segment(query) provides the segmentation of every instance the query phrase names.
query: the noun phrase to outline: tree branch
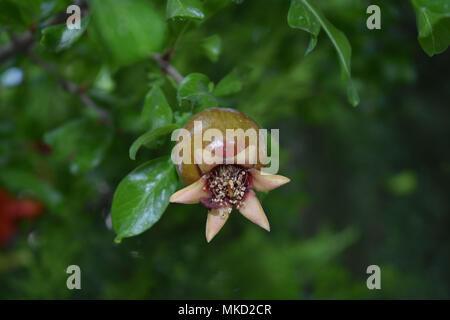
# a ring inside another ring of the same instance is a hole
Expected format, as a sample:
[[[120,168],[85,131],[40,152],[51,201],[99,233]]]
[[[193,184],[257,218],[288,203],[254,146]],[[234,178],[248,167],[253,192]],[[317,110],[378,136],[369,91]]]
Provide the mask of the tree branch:
[[[76,84],[66,79],[62,76],[58,72],[55,67],[46,61],[35,55],[29,50],[28,55],[33,62],[40,66],[47,72],[54,75],[58,80],[62,87],[67,91],[77,96],[82,103],[88,108],[95,111],[99,116],[99,120],[104,124],[109,124],[111,121],[111,115],[107,110],[100,107],[85,93],[85,91]]]
[[[33,34],[29,31],[27,31],[22,34],[21,35],[16,37],[13,41],[4,47],[0,49],[0,63],[22,52],[26,52],[33,44]]]
[[[185,78],[178,72],[176,68],[171,65],[162,55],[158,54],[153,54],[152,57],[158,64],[160,67],[163,73],[170,75],[179,85],[183,80]]]
[[[12,36],[9,44],[0,49],[0,63],[10,58],[22,53],[27,54],[31,60],[42,67],[47,72],[54,75],[65,90],[77,96],[82,103],[88,108],[95,110],[99,115],[101,123],[109,123],[111,119],[110,113],[106,110],[96,105],[94,101],[76,84],[64,78],[57,70],[54,66],[32,53],[32,49],[34,44],[34,39],[33,30],[29,30],[16,37]],[[170,55],[153,54],[152,57],[157,63],[161,69],[163,73],[167,74],[173,78],[178,84],[182,82],[184,77],[169,63]],[[65,12],[60,12],[49,22],[44,26],[46,27],[57,24],[62,23],[66,16]],[[87,13],[86,3],[82,0],[75,0],[74,3],[83,6]],[[181,34],[185,31],[184,29]]]
[[[11,42],[0,49],[0,63],[21,53],[26,54],[31,48],[34,44],[34,33],[36,25],[32,23],[29,29],[20,35],[11,37]],[[50,20],[42,25],[41,29],[51,26],[63,23],[65,23],[68,14],[64,11],[60,12],[56,13],[54,17],[50,18]],[[75,0],[73,3],[81,7],[83,15],[87,15],[87,2],[80,0]]]

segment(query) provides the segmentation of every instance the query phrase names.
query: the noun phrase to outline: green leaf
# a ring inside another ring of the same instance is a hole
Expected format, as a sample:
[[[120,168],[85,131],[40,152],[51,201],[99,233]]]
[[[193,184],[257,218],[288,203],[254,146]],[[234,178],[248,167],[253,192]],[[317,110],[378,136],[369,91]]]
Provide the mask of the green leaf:
[[[80,25],[80,29],[68,29],[66,24],[62,24],[49,27],[45,28],[42,32],[42,36],[40,42],[43,46],[53,51],[58,52],[69,48],[82,36],[86,29],[89,22],[89,16],[81,19]]]
[[[16,4],[11,0],[5,0],[0,2],[0,25],[11,25],[15,27],[17,26],[24,27],[27,25],[28,21],[22,17],[20,1]]]
[[[217,100],[211,92],[210,87],[210,81],[206,75],[198,73],[192,73],[185,77],[179,86],[177,93],[177,99],[181,107],[183,102],[187,102],[194,108],[199,109],[203,109],[217,106]]]
[[[246,77],[247,72],[236,68],[228,74],[222,79],[218,83],[214,90],[214,95],[221,96],[233,94],[241,91]]]
[[[307,32],[311,34],[311,38],[310,43],[305,53],[305,56],[313,50],[317,43],[317,38],[320,32],[321,27],[319,22],[317,18],[313,14],[301,1],[292,1],[288,13],[288,24],[291,28],[295,28],[300,29]]]
[[[233,3],[231,0],[206,0],[208,1],[203,1],[205,17],[207,17],[204,19],[207,19],[215,15],[221,10],[230,5]]]
[[[222,41],[219,35],[213,35],[203,40],[202,46],[204,50],[207,57],[213,62],[217,62],[222,48]]]
[[[0,3],[0,26],[9,25],[13,27],[18,27],[24,30],[24,29],[28,28],[33,21],[39,18],[41,11],[41,4],[42,0],[31,1],[27,0],[2,0]]]
[[[418,30],[418,40],[424,51],[430,56],[444,52],[450,44],[450,4],[448,0],[412,0],[412,2],[416,15]]]
[[[95,40],[100,44],[99,48],[103,50],[106,57],[118,66],[129,65],[148,57],[151,52],[156,52],[161,49],[165,39],[166,33],[166,24],[163,15],[154,8],[150,1],[144,0],[123,1],[109,0],[94,0],[89,3],[92,10],[91,17],[91,22],[92,28],[89,28],[89,35],[92,30]]]
[[[164,126],[157,128],[153,130],[150,130],[139,137],[134,141],[129,150],[129,157],[133,160],[135,160],[136,154],[140,147],[145,144],[150,147],[156,143],[160,137],[170,133],[174,130],[178,128],[178,125],[174,124],[169,124]]]
[[[298,28],[311,33],[313,38],[318,36],[317,25],[324,29],[336,50],[339,59],[344,80],[347,82],[347,94],[349,101],[353,106],[357,106],[359,103],[359,96],[351,78],[351,47],[349,42],[344,33],[335,27],[330,23],[319,9],[308,0],[291,0],[291,4],[288,16],[288,22],[291,27]],[[316,40],[312,39],[307,52],[308,53],[314,48]]]
[[[192,116],[193,115],[192,112],[181,112],[177,111],[175,112],[174,113],[174,121],[180,128],[185,126]]]
[[[110,92],[114,90],[115,86],[115,83],[113,78],[109,69],[106,65],[103,65],[99,72],[98,73],[94,83],[93,86],[98,89],[106,92]]]
[[[44,141],[52,147],[52,155],[59,161],[69,162],[70,172],[74,174],[84,173],[98,166],[102,160],[106,151],[111,143],[112,139],[112,130],[108,127],[86,119],[78,119],[65,124],[45,134]]]
[[[203,3],[199,0],[167,0],[166,17],[168,19],[178,18],[191,19],[196,19],[200,20],[204,19],[205,15],[203,9]]]
[[[387,182],[387,186],[390,192],[396,195],[400,196],[404,195],[408,195],[415,191],[417,186],[417,176],[414,172],[407,170],[408,171],[403,171],[389,178]]]
[[[155,129],[166,125],[172,123],[172,110],[167,101],[162,91],[159,86],[154,86],[148,93],[145,99],[145,103],[143,109],[141,117],[144,124],[148,125],[150,131]]]
[[[117,235],[115,241],[120,242],[123,238],[138,235],[150,228],[158,221],[168,206],[170,196],[177,189],[177,176],[172,162],[169,156],[150,160],[138,167],[130,173],[121,181],[116,190],[114,196],[111,210],[113,227]]]

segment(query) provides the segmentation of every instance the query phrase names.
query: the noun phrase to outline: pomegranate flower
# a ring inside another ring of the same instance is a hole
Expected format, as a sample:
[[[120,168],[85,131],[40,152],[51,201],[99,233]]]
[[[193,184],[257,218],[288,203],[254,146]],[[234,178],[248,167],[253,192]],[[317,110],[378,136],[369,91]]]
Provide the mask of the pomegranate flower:
[[[200,150],[194,150],[191,160],[201,151],[204,161],[196,164],[192,160],[188,163],[184,162],[177,165],[177,170],[180,177],[188,186],[174,193],[170,198],[171,202],[188,204],[201,203],[208,209],[206,228],[206,239],[209,243],[225,224],[234,206],[244,217],[270,232],[270,225],[262,207],[254,191],[269,191],[287,183],[291,180],[281,175],[264,174],[261,170],[263,166],[258,156],[258,150],[265,147],[265,143],[248,140],[240,146],[237,142],[239,135],[232,138],[217,138],[216,134],[213,139],[203,141]],[[191,133],[190,137],[193,142],[198,131],[193,128],[195,121],[201,121],[203,130],[212,129],[218,130],[224,134],[229,129],[260,129],[256,123],[242,113],[232,109],[218,108],[212,108],[198,113],[186,124],[185,129]]]

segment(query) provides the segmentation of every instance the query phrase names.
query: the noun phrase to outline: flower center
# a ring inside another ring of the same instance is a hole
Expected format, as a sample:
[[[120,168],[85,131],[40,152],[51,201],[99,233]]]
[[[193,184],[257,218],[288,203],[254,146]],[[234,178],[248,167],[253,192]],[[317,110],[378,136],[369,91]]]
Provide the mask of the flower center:
[[[238,165],[228,164],[230,165],[219,165],[212,169],[207,175],[207,187],[211,194],[211,199],[202,199],[200,200],[208,209],[215,209],[223,207],[227,207],[231,208],[233,205],[239,209],[249,187],[249,175],[248,170]]]

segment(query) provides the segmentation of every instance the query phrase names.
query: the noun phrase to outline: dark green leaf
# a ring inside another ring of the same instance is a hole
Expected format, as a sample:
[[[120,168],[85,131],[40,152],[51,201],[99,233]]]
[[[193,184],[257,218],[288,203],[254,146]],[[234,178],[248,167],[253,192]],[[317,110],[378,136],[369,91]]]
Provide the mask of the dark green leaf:
[[[178,126],[179,127],[184,127],[191,117],[192,117],[192,113],[190,112],[180,112],[176,111],[174,114],[174,121]]]
[[[166,81],[166,76],[165,78],[164,74],[159,71],[150,71],[148,74],[148,80],[147,82],[150,87],[153,86],[163,86]]]
[[[300,28],[309,32],[316,37],[318,33],[316,25],[320,25],[324,30],[328,36],[336,50],[344,79],[347,83],[348,88],[347,95],[350,102],[353,106],[357,106],[359,103],[359,96],[351,78],[351,46],[345,34],[330,23],[319,9],[308,0],[291,0],[291,4],[290,11],[288,15],[288,22],[291,27]],[[306,53],[310,52],[315,45],[315,40],[312,40]],[[301,23],[298,21],[306,21]]]
[[[45,47],[56,52],[58,52],[71,47],[83,34],[89,22],[89,17],[81,18],[80,26],[82,27],[79,29],[68,29],[66,24],[57,25],[46,28],[42,31],[42,37],[40,43]]]
[[[213,16],[218,12],[227,6],[233,3],[232,2],[231,0],[209,0],[203,2],[204,11],[205,15],[205,19],[207,19]]]
[[[389,178],[387,182],[387,187],[390,192],[395,195],[401,196],[402,195],[408,195],[412,193],[416,189],[417,185],[417,175],[412,171],[406,170],[408,171],[403,171]]]
[[[310,43],[304,55],[306,55],[312,51],[316,45],[318,36],[321,28],[320,24],[317,18],[313,14],[306,6],[303,2],[299,1],[292,1],[288,13],[288,23],[291,28],[295,28],[303,30],[311,34],[311,38]]]
[[[128,65],[148,57],[151,52],[155,52],[160,50],[163,44],[166,33],[166,25],[163,15],[154,8],[150,1],[142,0],[126,1],[104,0],[94,0],[89,3],[92,9],[91,22],[93,35],[100,45],[101,49],[105,50],[105,54],[112,59],[112,62],[120,66],[124,65]]]
[[[14,27],[28,28],[34,19],[38,19],[41,12],[41,4],[42,0],[31,1],[27,0],[2,0],[0,3],[0,25],[10,25]]]
[[[448,47],[450,43],[450,4],[448,0],[411,0],[416,14],[418,30],[418,39],[424,51],[430,56],[444,52]]]
[[[210,87],[210,81],[207,76],[199,73],[192,73],[185,77],[181,83],[178,89],[177,95],[177,99],[180,105],[185,101],[190,103],[193,108],[201,109],[206,108],[213,107],[217,106],[217,100],[211,92]]]
[[[52,154],[58,160],[70,163],[70,171],[74,174],[87,172],[100,164],[107,149],[111,143],[112,139],[112,133],[111,128],[102,125],[85,119],[71,121],[45,134],[44,141],[52,147]]]
[[[141,117],[143,122],[150,131],[155,129],[166,125],[172,123],[172,110],[167,101],[162,91],[159,86],[153,86],[153,87],[146,96],[144,105]]]
[[[18,25],[20,26],[21,24],[26,25],[26,21],[22,21],[22,17],[20,7],[18,4],[21,3],[16,4],[11,0],[7,0],[0,2],[0,21],[1,25]]]
[[[217,62],[222,48],[222,42],[220,36],[216,35],[214,35],[204,39],[202,46],[204,50],[207,57],[213,62]]]
[[[214,90],[214,94],[217,96],[221,96],[233,94],[238,92],[242,89],[246,75],[246,72],[241,71],[243,70],[234,69],[222,79],[218,83]]]
[[[93,86],[98,89],[106,92],[110,92],[114,90],[115,86],[115,83],[111,75],[109,68],[108,69],[106,65],[104,65],[97,75],[95,82]]]
[[[114,229],[117,235],[116,242],[120,242],[123,238],[138,235],[150,228],[158,221],[168,206],[170,195],[177,189],[177,176],[171,159],[167,156],[152,160],[145,163],[138,167],[126,176],[120,183],[114,195],[111,212],[112,212],[112,221]]]
[[[169,124],[164,126],[157,128],[153,130],[150,130],[139,137],[134,141],[129,150],[129,157],[133,160],[135,160],[136,154],[142,145],[146,145],[152,148],[152,144],[156,143],[160,137],[166,135],[170,133],[178,127],[176,124]]]
[[[178,18],[197,19],[202,20],[205,16],[203,9],[203,3],[199,0],[167,0],[166,17],[168,19]]]

